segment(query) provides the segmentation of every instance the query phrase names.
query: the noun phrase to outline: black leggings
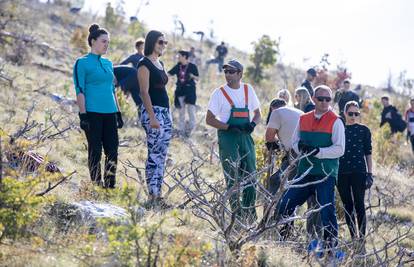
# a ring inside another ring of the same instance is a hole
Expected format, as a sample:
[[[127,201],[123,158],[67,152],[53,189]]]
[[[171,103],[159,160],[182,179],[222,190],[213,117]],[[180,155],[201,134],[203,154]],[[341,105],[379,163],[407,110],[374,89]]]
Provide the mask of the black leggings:
[[[364,202],[365,193],[366,177],[366,173],[347,173],[345,174],[339,174],[338,179],[337,187],[342,201],[344,205],[345,211],[345,218],[352,238],[354,239],[356,236],[356,230],[355,211],[358,222],[359,236],[361,238],[365,237],[366,227],[366,216]]]
[[[412,135],[411,134],[410,139],[412,150],[414,153],[414,135]]]
[[[101,184],[101,167],[100,162],[101,160],[102,146],[105,154],[105,168],[103,186],[107,188],[114,188],[115,184],[115,178],[117,162],[119,140],[118,137],[116,113],[105,114],[101,113],[88,112],[88,118],[90,125],[90,129],[86,133],[88,144],[88,164],[91,180],[97,184]]]

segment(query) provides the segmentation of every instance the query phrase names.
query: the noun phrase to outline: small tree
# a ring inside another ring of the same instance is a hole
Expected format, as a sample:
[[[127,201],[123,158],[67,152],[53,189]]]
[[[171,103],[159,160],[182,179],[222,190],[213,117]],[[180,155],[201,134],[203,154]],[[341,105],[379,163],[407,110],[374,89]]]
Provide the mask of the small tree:
[[[269,67],[274,65],[277,60],[277,56],[279,53],[279,44],[276,40],[272,40],[269,35],[263,35],[257,42],[253,42],[254,52],[250,57],[250,59],[254,66],[249,66],[247,69],[247,76],[253,83],[259,84],[265,77],[264,70]]]

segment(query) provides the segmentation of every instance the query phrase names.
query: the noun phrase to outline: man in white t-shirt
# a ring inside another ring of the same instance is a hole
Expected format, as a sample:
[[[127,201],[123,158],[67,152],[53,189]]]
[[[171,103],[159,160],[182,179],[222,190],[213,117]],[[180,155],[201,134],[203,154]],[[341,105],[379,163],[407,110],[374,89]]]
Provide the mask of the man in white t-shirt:
[[[235,192],[230,199],[230,204],[233,212],[237,214],[239,218],[249,221],[253,221],[256,217],[255,205],[256,197],[255,185],[256,179],[256,156],[254,143],[251,134],[261,118],[260,104],[253,88],[249,85],[241,82],[243,71],[243,66],[236,60],[231,60],[223,66],[227,84],[219,88],[215,89],[210,98],[206,119],[206,123],[214,128],[218,129],[218,139],[220,160],[222,165],[228,189],[232,187],[236,184],[243,182],[243,192]]]
[[[293,107],[286,106],[285,100],[281,99],[276,99],[272,101],[271,106],[272,112],[271,112],[267,126],[265,138],[266,140],[266,146],[269,151],[278,150],[282,149],[286,152],[284,156],[279,170],[269,178],[269,184],[268,188],[271,193],[275,194],[279,187],[280,183],[280,177],[281,171],[285,170],[289,166],[291,159],[293,159],[292,150],[292,137],[296,127],[303,112],[300,110]],[[292,170],[288,177],[291,178],[296,174],[296,170]]]

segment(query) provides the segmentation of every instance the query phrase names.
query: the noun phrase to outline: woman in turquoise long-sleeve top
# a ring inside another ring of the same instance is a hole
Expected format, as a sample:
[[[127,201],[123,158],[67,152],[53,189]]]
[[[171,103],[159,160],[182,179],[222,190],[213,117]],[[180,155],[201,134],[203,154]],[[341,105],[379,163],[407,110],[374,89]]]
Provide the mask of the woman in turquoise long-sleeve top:
[[[109,34],[105,29],[101,28],[96,24],[92,24],[89,29],[88,43],[91,48],[91,52],[77,59],[74,66],[73,76],[79,109],[80,127],[85,133],[88,144],[88,165],[91,179],[96,185],[101,185],[105,188],[114,188],[117,162],[119,140],[118,139],[118,128],[122,128],[123,124],[122,117],[119,109],[115,92],[114,81],[113,66],[111,61],[101,56],[107,53],[109,42]],[[102,183],[100,160],[101,160],[102,146],[106,157],[105,162],[104,179]]]

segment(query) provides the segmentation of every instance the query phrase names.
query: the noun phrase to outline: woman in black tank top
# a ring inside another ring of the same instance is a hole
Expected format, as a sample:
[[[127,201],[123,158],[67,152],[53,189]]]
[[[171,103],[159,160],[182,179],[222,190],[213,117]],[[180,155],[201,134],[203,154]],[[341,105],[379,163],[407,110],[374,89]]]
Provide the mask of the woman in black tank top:
[[[161,196],[161,188],[163,181],[165,161],[169,144],[171,137],[172,122],[169,107],[169,98],[165,87],[168,81],[168,77],[165,71],[163,63],[159,59],[165,49],[167,42],[161,32],[155,31],[150,31],[147,35],[145,41],[144,57],[140,62],[138,66],[138,79],[141,97],[143,101],[141,109],[141,123],[146,132],[147,137],[148,157],[146,163],[146,178],[149,194],[148,207],[158,207],[165,208],[167,206]]]

